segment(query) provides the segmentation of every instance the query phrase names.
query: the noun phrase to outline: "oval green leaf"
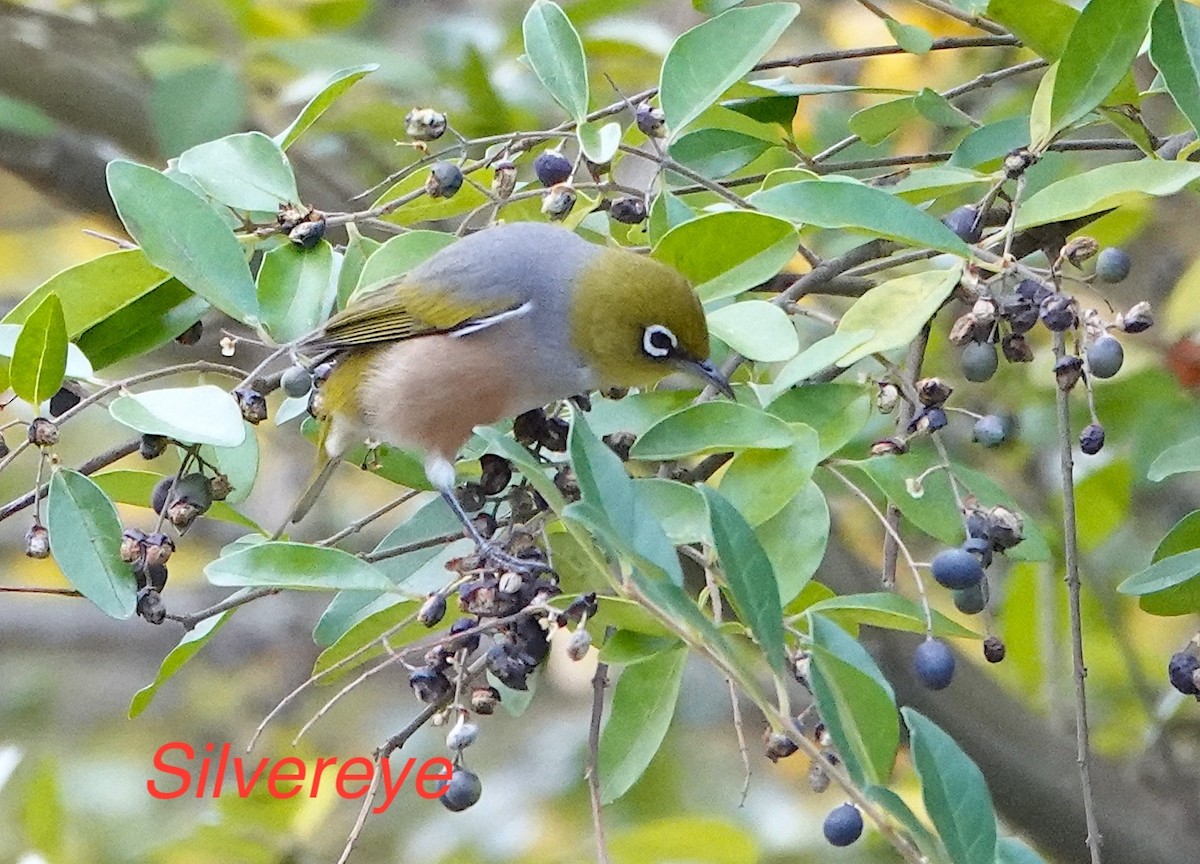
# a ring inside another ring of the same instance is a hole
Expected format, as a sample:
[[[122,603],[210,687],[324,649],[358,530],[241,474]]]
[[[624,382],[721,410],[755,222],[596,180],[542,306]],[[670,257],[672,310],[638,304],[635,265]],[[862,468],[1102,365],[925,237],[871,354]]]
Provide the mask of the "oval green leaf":
[[[754,66],[779,38],[799,12],[799,7],[792,3],[768,3],[755,7],[731,9],[689,30],[676,39],[663,62],[660,84],[660,101],[671,137],[678,136],[690,122],[696,118]]]
[[[378,64],[371,63],[347,68],[335,72],[321,88],[317,94],[313,96],[289,126],[273,139],[280,149],[286,151],[297,138],[305,131],[345,92],[358,81],[379,68]]]
[[[754,193],[749,198],[751,204],[769,213],[803,224],[832,229],[853,229],[913,246],[931,248],[966,257],[971,254],[968,246],[939,220],[896,196],[847,178],[827,177],[821,179],[789,183]]]
[[[1168,0],[1159,4],[1152,18],[1151,29],[1150,58],[1160,73],[1172,98],[1194,129],[1200,129],[1200,9],[1191,3]]]
[[[816,483],[810,481],[773,517],[756,527],[756,533],[772,565],[779,591],[781,603],[786,605],[796,598],[810,581],[822,562],[830,534],[830,517],[828,505],[823,493]]]
[[[891,592],[877,592],[839,596],[820,601],[809,607],[809,611],[823,615],[844,626],[856,626],[865,625],[917,633],[926,633],[925,613],[916,602]],[[939,612],[932,610],[933,631],[936,636],[978,639],[980,635],[960,625]]]
[[[808,483],[819,460],[819,439],[816,431],[806,425],[797,423],[792,426],[797,438],[795,443],[784,449],[750,449],[737,454],[729,464],[722,476],[719,487],[721,491],[750,523],[756,526],[775,516]]]
[[[901,711],[910,732],[910,745],[914,766],[921,780],[922,796],[928,813],[951,859],[956,864],[996,864],[997,842],[997,825],[991,797],[982,773],[977,766],[946,732],[914,709],[905,706]]]
[[[444,232],[424,230],[414,230],[387,240],[372,253],[363,266],[356,287],[350,297],[351,302],[356,301],[372,291],[394,281],[442,249],[454,242],[455,236]]]
[[[56,294],[51,293],[28,315],[16,340],[9,366],[10,378],[9,385],[17,396],[29,403],[35,408],[55,394],[61,386],[67,369],[68,337],[62,304]]]
[[[560,7],[549,0],[535,0],[524,19],[522,26],[526,56],[536,75],[553,98],[576,122],[583,122],[587,115],[589,100],[589,89],[585,56],[582,42],[576,30]]]
[[[122,561],[120,553],[122,527],[115,506],[100,488],[86,476],[76,471],[64,469],[56,472],[51,479],[47,507],[47,521],[52,555],[65,576],[76,589],[108,616],[119,619],[129,618],[135,610],[137,586],[130,565]]]
[[[711,487],[700,486],[708,505],[711,530],[724,575],[741,620],[750,630],[762,649],[768,663],[777,671],[783,671],[785,660],[785,639],[779,591],[771,563],[751,526],[733,504]]]
[[[577,137],[584,154],[588,160],[601,165],[610,162],[618,151],[622,135],[622,130],[620,124],[615,122],[603,123],[588,121],[582,121],[577,127]]]
[[[216,212],[200,197],[152,168],[118,159],[108,165],[106,173],[110,193],[120,217],[130,235],[142,248],[151,263],[169,272],[212,305],[239,321],[252,326],[257,323],[258,312],[254,283],[242,248]]]
[[[1153,594],[1179,585],[1200,574],[1200,549],[1194,549],[1158,560],[1147,568],[1127,578],[1117,588],[1119,593],[1136,596]]]
[[[598,760],[602,803],[609,804],[624,795],[642,775],[659,749],[669,727],[678,697],[688,651],[683,646],[657,654],[623,670],[614,691],[611,712],[600,738]]]
[[[634,459],[664,460],[715,452],[753,448],[778,449],[790,447],[797,439],[796,432],[781,420],[758,409],[728,401],[714,401],[692,406],[668,416],[650,428],[635,442],[630,455]]]
[[[837,625],[820,615],[812,615],[812,650],[809,679],[822,717],[851,776],[860,787],[872,784],[885,785],[891,773],[899,743],[899,724],[893,691],[866,650]]]
[[[1165,196],[1177,193],[1200,177],[1200,163],[1147,160],[1110,164],[1071,176],[1051,184],[1038,191],[1020,206],[1017,213],[1017,230],[1054,222],[1069,220],[1141,200],[1148,196]]]
[[[758,300],[748,300],[727,305],[709,314],[707,320],[710,332],[731,348],[748,359],[763,362],[781,362],[791,359],[799,350],[799,342],[795,327],[786,313],[776,304]]]
[[[677,269],[692,282],[701,298],[706,301],[732,296],[754,287],[775,275],[795,256],[799,240],[797,229],[786,220],[750,211],[729,210],[689,219],[667,231],[653,250],[653,257]]]
[[[279,145],[265,134],[256,131],[231,135],[190,148],[181,154],[177,164],[178,170],[190,176],[211,198],[235,210],[275,213],[281,204],[298,203],[299,197],[292,169]]]
[[[246,434],[244,421],[235,401],[229,393],[214,385],[201,385],[193,387],[168,388],[123,395],[114,400],[109,409],[114,419],[141,433],[163,435],[185,443],[208,444],[223,447],[236,447],[242,444]]]
[[[212,561],[203,569],[211,584],[227,586],[254,586],[306,590],[390,590],[395,587],[378,569],[354,555],[339,549],[291,542],[271,541],[250,547]]]
[[[163,659],[153,682],[137,691],[132,698],[127,715],[130,719],[136,718],[149,706],[159,689],[204,647],[236,610],[230,609],[199,622],[195,627],[185,633],[179,643]]]
[[[886,281],[868,290],[848,309],[839,322],[837,335],[871,332],[872,336],[849,350],[836,361],[839,366],[846,367],[874,353],[884,353],[910,344],[953,292],[961,276],[961,268],[954,267],[946,270],[928,270]]]
[[[290,243],[281,245],[264,255],[257,279],[257,295],[264,328],[276,342],[283,343],[292,341],[310,332],[329,316],[336,298],[337,285],[335,256],[331,245],[323,240],[311,249],[301,249]]]

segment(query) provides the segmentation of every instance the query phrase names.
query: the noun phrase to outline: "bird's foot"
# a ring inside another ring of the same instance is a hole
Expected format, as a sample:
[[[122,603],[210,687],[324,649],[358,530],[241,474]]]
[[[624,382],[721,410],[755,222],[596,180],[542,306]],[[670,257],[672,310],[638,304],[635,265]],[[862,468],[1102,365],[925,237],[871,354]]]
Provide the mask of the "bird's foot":
[[[513,555],[491,541],[477,542],[479,556],[481,560],[499,569],[508,570],[530,576],[552,571],[551,566],[540,557],[520,557]]]

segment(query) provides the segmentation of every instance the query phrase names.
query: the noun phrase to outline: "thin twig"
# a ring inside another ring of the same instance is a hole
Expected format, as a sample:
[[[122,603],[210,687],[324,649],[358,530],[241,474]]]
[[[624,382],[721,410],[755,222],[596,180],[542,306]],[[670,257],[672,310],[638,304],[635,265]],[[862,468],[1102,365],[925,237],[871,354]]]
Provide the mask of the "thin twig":
[[[885,534],[882,555],[882,566],[881,579],[884,586],[890,589],[895,583],[896,569],[900,547],[898,540],[898,531],[901,514],[899,509],[894,503],[889,501],[886,509],[885,522],[889,529]],[[931,328],[931,322],[927,322],[910,347],[906,357],[902,377],[909,390],[915,389],[916,382],[920,377]],[[897,429],[906,430],[916,412],[916,404],[910,399],[906,398],[901,401],[897,417]]]
[[[608,685],[608,664],[599,661],[592,679],[593,697],[588,737],[588,755],[586,775],[590,798],[597,859],[598,864],[610,864],[606,845],[603,826],[600,781],[598,763],[599,744],[604,703],[604,692]]]
[[[928,8],[933,9],[953,18],[976,28],[995,35],[1007,35],[1005,28],[983,17],[967,13],[941,0],[913,0],[913,1]]]
[[[273,588],[258,588],[250,590],[245,593],[236,593],[211,606],[193,613],[182,615],[169,614],[165,617],[183,624],[185,630],[190,631],[199,623],[218,614],[234,609],[258,599],[279,593],[283,589]]]
[[[1090,752],[1085,680],[1087,673],[1083,651],[1082,621],[1080,597],[1081,593],[1074,486],[1072,442],[1068,392],[1057,386],[1056,392],[1059,456],[1063,501],[1063,529],[1065,572],[1068,595],[1075,687],[1075,707],[1077,742],[1077,755],[1082,791],[1087,832],[1087,843],[1092,864],[1101,864],[1101,850],[1102,840],[1096,817],[1090,778]],[[1066,352],[1064,335],[1057,331],[1054,335],[1054,350],[1056,358],[1062,358]]]

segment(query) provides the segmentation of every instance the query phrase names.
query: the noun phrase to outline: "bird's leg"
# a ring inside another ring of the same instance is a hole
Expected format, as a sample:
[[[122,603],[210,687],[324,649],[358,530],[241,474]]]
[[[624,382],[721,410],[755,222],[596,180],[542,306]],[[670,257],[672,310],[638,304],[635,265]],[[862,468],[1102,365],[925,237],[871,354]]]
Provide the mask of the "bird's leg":
[[[473,521],[463,508],[455,493],[454,486],[439,488],[440,494],[464,527],[466,535],[475,543],[481,558],[495,565],[512,571],[529,575],[550,571],[551,567],[543,561],[516,557],[505,551],[499,545],[484,537],[478,530]]]

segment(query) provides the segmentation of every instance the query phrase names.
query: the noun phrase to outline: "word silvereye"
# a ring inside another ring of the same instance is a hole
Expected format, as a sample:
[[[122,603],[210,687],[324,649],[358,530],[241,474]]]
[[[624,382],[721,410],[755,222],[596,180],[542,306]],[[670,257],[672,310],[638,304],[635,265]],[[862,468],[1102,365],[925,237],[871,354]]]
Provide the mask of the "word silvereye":
[[[321,388],[324,451],[333,465],[346,450],[368,439],[422,452],[427,476],[487,552],[454,495],[454,459],[476,425],[486,425],[565,398],[603,388],[651,386],[672,372],[689,372],[729,394],[729,385],[709,360],[709,338],[700,301],[684,278],[669,267],[629,251],[595,245],[560,227],[526,222],[493,226],[451,244],[395,282],[374,291],[335,315],[299,346],[310,357],[334,352],[337,364]],[[309,505],[322,484],[317,483],[308,497]],[[302,502],[295,518],[308,508]]]

